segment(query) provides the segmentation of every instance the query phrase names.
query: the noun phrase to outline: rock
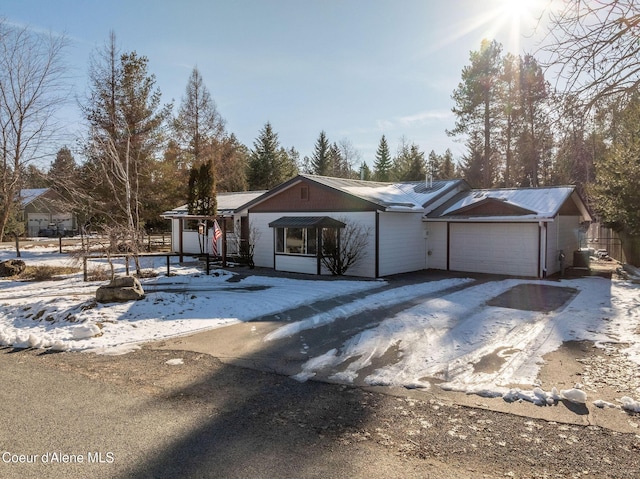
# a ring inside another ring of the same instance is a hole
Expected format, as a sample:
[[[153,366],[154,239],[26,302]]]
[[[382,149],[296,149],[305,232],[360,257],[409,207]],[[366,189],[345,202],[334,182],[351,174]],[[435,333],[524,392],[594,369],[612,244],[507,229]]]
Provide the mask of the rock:
[[[9,277],[18,275],[26,269],[26,265],[24,261],[16,259],[7,260],[0,262],[0,277]]]
[[[145,295],[144,291],[138,279],[130,276],[121,277],[115,278],[107,285],[100,286],[96,292],[96,300],[99,302],[123,302],[143,299]]]

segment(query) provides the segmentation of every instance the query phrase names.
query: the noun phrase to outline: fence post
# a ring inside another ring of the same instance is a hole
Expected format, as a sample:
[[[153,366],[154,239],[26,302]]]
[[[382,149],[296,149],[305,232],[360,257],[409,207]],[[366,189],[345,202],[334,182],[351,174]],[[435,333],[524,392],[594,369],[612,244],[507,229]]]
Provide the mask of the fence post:
[[[205,260],[206,262],[206,275],[209,275],[210,273],[210,256],[208,252],[207,251]]]
[[[167,274],[167,276],[170,276],[170,255],[166,255]]]
[[[85,254],[83,257],[83,276],[84,282],[86,282],[88,281],[87,262],[87,257]]]

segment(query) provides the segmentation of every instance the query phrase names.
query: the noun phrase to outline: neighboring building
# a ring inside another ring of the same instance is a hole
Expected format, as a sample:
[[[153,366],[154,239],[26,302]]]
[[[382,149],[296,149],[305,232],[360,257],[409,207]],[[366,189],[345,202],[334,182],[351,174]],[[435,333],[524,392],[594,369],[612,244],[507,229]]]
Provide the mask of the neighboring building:
[[[572,266],[574,252],[581,247],[586,225],[592,218],[574,187],[472,190],[464,180],[457,180],[396,183],[383,183],[308,175],[300,175],[266,192],[229,193],[218,195],[219,214],[228,220],[225,230],[237,238],[233,231],[242,231],[241,238],[245,241],[251,228],[253,235],[255,265],[282,271],[316,274],[329,274],[321,262],[323,230],[343,231],[351,225],[360,225],[369,235],[363,259],[348,270],[347,275],[377,278],[405,272],[434,269],[542,278],[560,271],[560,252],[564,254],[562,266]],[[186,207],[162,215],[172,219],[174,251],[197,252],[197,231],[184,226],[189,219],[201,220],[186,214]],[[191,232],[195,240],[187,239]],[[229,245],[234,240],[228,236]]]
[[[171,235],[172,251],[187,254],[200,254],[204,247],[204,253],[213,253],[211,241],[213,237],[213,217],[189,214],[187,204],[174,209],[163,213],[160,217],[171,220]],[[241,238],[247,238],[249,234],[246,211],[236,213],[235,210],[245,204],[266,192],[264,191],[250,191],[246,192],[220,193],[216,195],[219,226],[224,233],[224,238],[217,239],[217,250],[220,255],[225,248],[225,253],[232,255],[238,254],[239,252]],[[207,231],[201,231],[202,224]]]
[[[76,218],[65,203],[61,196],[54,190],[50,188],[43,188],[39,189],[24,189],[20,191],[20,197],[22,212],[22,217],[26,224],[26,233],[28,237],[45,236],[68,236],[74,234],[77,230]]]

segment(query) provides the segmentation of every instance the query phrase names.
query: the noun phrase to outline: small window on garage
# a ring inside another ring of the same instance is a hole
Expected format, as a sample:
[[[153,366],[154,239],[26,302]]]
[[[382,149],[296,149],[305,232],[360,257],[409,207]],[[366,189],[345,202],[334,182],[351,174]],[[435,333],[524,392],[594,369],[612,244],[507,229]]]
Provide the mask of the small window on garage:
[[[305,201],[309,199],[309,191],[308,186],[302,186],[300,190],[300,199]]]

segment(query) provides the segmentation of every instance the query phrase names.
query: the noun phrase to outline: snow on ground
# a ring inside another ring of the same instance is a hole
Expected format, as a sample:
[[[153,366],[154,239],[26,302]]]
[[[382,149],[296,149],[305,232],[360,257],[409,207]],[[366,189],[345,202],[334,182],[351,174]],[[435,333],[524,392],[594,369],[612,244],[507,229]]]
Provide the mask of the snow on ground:
[[[56,350],[91,351],[113,354],[126,352],[141,343],[218,327],[281,311],[314,301],[379,287],[386,283],[379,281],[300,281],[291,279],[251,276],[239,282],[227,282],[234,274],[223,270],[206,276],[200,268],[171,265],[171,272],[177,276],[166,277],[166,258],[160,257],[153,260],[144,258],[142,269],[156,269],[158,277],[140,280],[147,295],[143,300],[131,302],[103,304],[95,302],[95,289],[104,282],[83,282],[81,274],[60,281],[34,282],[0,281],[0,344],[21,347],[51,348]],[[77,265],[67,255],[60,255],[46,248],[35,248],[22,253],[22,259],[30,265]],[[0,260],[15,257],[11,251],[2,251]]]
[[[510,279],[480,284],[436,299],[430,299],[348,339],[339,351],[335,348],[306,362],[296,379],[304,381],[324,370],[340,370],[328,378],[340,382],[353,382],[363,369],[371,365],[372,359],[381,357],[393,346],[398,347],[398,358],[364,377],[364,382],[371,385],[402,386],[409,388],[430,388],[429,378],[436,378],[444,389],[543,404],[562,399],[578,403],[586,402],[586,393],[578,389],[544,391],[536,382],[544,355],[555,350],[568,340],[589,340],[598,345],[619,344],[624,355],[635,364],[640,364],[640,288],[628,282],[607,280],[596,276],[581,279],[534,283],[574,288],[579,292],[568,304],[558,310],[548,313],[487,306],[486,301],[517,285],[533,281]],[[293,333],[314,326],[314,317],[304,321],[284,326],[266,338],[276,338],[287,332]],[[482,360],[491,357],[501,365],[496,368],[481,368]],[[389,292],[371,294],[368,300],[374,303]],[[531,386],[531,391],[512,388],[514,384]],[[626,409],[640,406],[621,400]],[[327,321],[328,312],[322,316],[323,323]]]
[[[557,349],[564,341],[589,340],[601,347],[614,344],[634,367],[640,364],[640,285],[627,281],[587,277],[556,282],[509,279],[479,283],[454,278],[370,293],[365,300],[357,300],[298,322],[288,323],[270,333],[264,341],[273,341],[336,321],[344,317],[375,309],[381,304],[398,303],[456,286],[467,287],[420,303],[347,339],[342,346],[309,359],[295,378],[305,380],[330,370],[330,380],[349,383],[359,379],[368,384],[428,388],[436,381],[444,389],[544,404],[563,399],[579,403],[587,400],[581,387],[558,391],[550,385],[539,385],[537,378],[544,355]],[[147,297],[141,301],[106,305],[94,302],[94,293],[99,283],[82,281],[81,275],[59,281],[39,282],[0,281],[0,344],[17,346],[90,351],[112,354],[129,350],[144,342],[222,326],[348,293],[370,290],[386,284],[381,281],[321,281],[251,276],[239,282],[228,282],[233,273],[223,272],[207,276],[194,267],[171,265],[176,276],[166,277],[165,259],[160,257],[154,265],[143,265],[157,270],[160,276],[142,281]],[[562,307],[549,313],[490,306],[486,302],[515,286],[527,283],[573,288],[578,293]],[[50,249],[40,247],[22,252],[28,264],[70,264],[71,259]],[[624,409],[640,411],[640,402],[626,396],[618,400]],[[0,260],[14,257],[12,250],[0,251]],[[371,371],[372,360],[378,365],[383,357],[387,362]],[[612,407],[611,403],[595,401],[597,407]]]

